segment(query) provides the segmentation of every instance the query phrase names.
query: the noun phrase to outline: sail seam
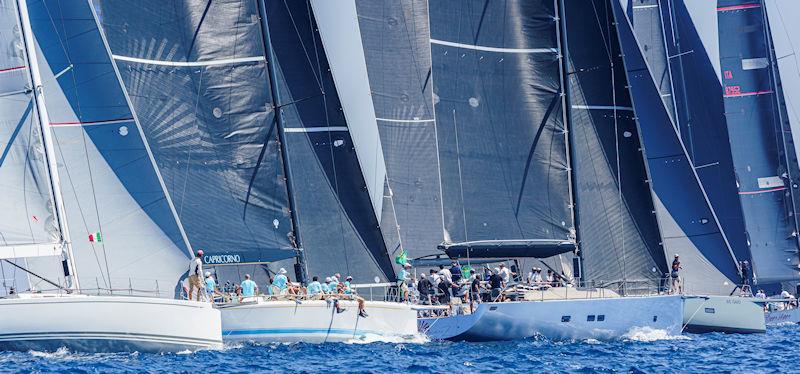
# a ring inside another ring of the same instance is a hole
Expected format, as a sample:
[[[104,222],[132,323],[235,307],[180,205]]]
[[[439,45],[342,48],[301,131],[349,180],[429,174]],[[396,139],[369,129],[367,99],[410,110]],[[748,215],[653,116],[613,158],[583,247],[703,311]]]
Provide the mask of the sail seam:
[[[557,48],[513,48],[493,47],[469,44],[460,43],[440,40],[431,38],[430,40],[432,44],[448,46],[460,48],[484,51],[492,52],[511,53],[558,53]]]
[[[255,62],[265,62],[265,58],[263,56],[259,56],[236,58],[215,60],[203,61],[172,61],[156,60],[117,55],[112,55],[115,60],[138,63],[156,65],[180,67],[199,67],[221,65],[226,65]]]
[[[330,127],[304,127],[288,128],[284,128],[284,133],[303,133],[324,132],[331,132],[342,131],[346,132],[350,130],[345,126],[332,126]]]
[[[435,122],[435,119],[398,119],[380,118],[376,118],[377,120],[386,122],[405,123],[431,123]]]
[[[635,110],[631,107],[624,106],[606,105],[572,105],[571,107],[574,109],[598,110],[617,110],[632,111]]]

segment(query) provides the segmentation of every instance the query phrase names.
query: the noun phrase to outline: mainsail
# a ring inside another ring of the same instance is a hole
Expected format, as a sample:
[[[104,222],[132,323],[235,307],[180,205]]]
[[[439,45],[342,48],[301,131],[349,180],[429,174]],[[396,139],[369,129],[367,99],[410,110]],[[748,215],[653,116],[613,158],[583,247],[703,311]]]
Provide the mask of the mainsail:
[[[773,60],[766,15],[761,0],[739,1],[719,0],[718,5],[720,36],[720,55],[726,115],[739,196],[747,232],[747,238],[753,260],[754,276],[759,283],[773,283],[798,279],[798,252],[797,232],[790,186],[791,171],[788,166],[787,152],[777,93],[779,88],[773,78]]]
[[[574,240],[574,222],[567,137],[565,129],[560,63],[557,8],[554,1],[431,1],[430,17],[435,113],[441,176],[445,243],[497,240],[549,239]]]
[[[612,1],[612,7],[634,109],[648,166],[654,203],[658,217],[663,244],[667,255],[680,254],[683,266],[687,271],[684,275],[690,291],[708,293],[730,292],[739,281],[738,260],[732,251],[691,159],[664,103],[656,79],[642,51],[642,47],[622,6],[618,1]]]
[[[580,246],[584,270],[584,279],[599,281],[640,280],[657,280],[667,269],[651,196],[631,99],[627,89],[625,73],[610,7],[607,1],[564,1],[565,14],[562,21],[566,27],[568,98],[570,106],[570,129],[573,151],[572,163],[578,209]]]
[[[385,232],[399,231],[399,241],[413,259],[438,252],[435,248],[442,240],[442,212],[435,118],[432,90],[431,51],[427,0],[357,0],[356,5],[375,112],[386,164],[387,181],[382,226]],[[391,226],[391,219],[396,219],[396,227]]]
[[[48,126],[53,132],[55,151],[72,242],[74,256],[83,288],[155,290],[165,291],[160,295],[171,297],[181,274],[185,272],[189,256],[188,247],[138,124],[135,119],[89,2],[61,1],[30,1],[30,18],[35,37],[43,90],[50,119]],[[52,265],[28,260],[29,269],[41,274],[57,274]]]

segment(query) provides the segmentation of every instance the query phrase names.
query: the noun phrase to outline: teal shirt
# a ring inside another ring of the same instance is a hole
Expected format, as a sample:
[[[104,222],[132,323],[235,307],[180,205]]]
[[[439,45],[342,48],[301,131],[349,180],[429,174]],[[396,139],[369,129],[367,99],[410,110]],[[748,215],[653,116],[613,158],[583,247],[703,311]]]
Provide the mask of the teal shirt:
[[[242,291],[242,296],[247,297],[252,296],[256,295],[255,294],[256,283],[250,279],[246,280],[241,283]]]
[[[322,286],[321,287],[322,291],[326,293],[330,293],[330,287],[328,283],[324,283],[320,285]]]
[[[288,280],[288,278],[283,274],[278,274],[274,279],[272,284],[283,290],[287,288]]]
[[[323,290],[322,285],[317,281],[313,281],[308,285],[307,290],[309,295],[315,295],[321,293]]]
[[[410,273],[404,269],[400,269],[402,270],[398,273],[398,282],[403,281],[401,282],[406,282],[406,279],[409,278]]]
[[[207,292],[213,294],[215,291],[216,287],[216,283],[212,276],[205,279],[205,284],[206,290]]]
[[[352,292],[351,285],[349,281],[345,281],[344,284],[345,290],[345,294],[352,294]]]

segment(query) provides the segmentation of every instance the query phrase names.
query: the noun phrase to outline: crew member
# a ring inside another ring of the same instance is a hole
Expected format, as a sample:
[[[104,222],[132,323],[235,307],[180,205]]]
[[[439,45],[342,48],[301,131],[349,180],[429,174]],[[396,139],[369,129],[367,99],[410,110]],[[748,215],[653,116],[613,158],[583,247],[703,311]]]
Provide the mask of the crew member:
[[[197,296],[196,300],[199,301],[200,299],[203,287],[201,280],[203,276],[203,269],[202,258],[204,254],[202,250],[198,250],[195,257],[190,261],[189,270],[189,286],[188,297],[191,301],[193,292],[196,287],[197,291]]]

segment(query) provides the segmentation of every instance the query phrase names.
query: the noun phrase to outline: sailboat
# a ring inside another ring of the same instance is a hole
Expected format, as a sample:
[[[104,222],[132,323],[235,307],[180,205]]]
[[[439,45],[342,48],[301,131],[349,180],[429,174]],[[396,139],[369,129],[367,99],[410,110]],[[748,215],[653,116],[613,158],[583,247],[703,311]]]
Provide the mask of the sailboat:
[[[756,299],[731,295],[741,290],[742,276],[741,262],[751,259],[745,235],[743,212],[738,207],[737,185],[720,83],[714,72],[719,65],[719,50],[716,27],[717,9],[713,2],[630,2],[622,0],[612,2],[634,109],[639,123],[655,206],[667,258],[680,254],[681,274],[687,295],[684,319],[687,332],[765,332],[765,325]]]
[[[383,290],[395,276],[380,225],[385,175],[364,64],[354,2],[245,0],[225,3],[215,2],[164,9],[159,0],[150,2],[102,1],[99,5],[111,48],[141,122],[191,245],[205,250],[204,264],[221,282],[239,282],[245,274],[251,274],[264,294],[216,304],[222,314],[222,334],[224,341],[295,342],[333,342],[375,336],[382,338],[415,336],[416,315],[409,305],[383,300]],[[280,294],[266,279],[283,267],[294,268],[293,281],[308,285],[312,276],[338,273],[354,276],[353,286],[367,294],[370,286],[381,287],[380,300],[364,302],[367,317],[360,315],[357,298],[346,296],[317,300]]]
[[[645,275],[656,278],[651,291],[656,292],[659,275],[650,276],[650,265],[648,245],[653,241],[652,233],[632,229],[631,214],[646,214],[642,226],[654,221],[643,201],[629,200],[637,205],[626,207],[619,191],[644,191],[626,179],[642,171],[642,161],[634,158],[620,170],[619,164],[600,159],[592,160],[590,156],[606,157],[631,150],[599,143],[595,130],[614,137],[613,127],[609,127],[608,113],[617,114],[613,103],[600,102],[615,82],[590,85],[593,69],[577,79],[576,66],[584,67],[586,56],[569,57],[573,50],[583,52],[588,45],[586,37],[573,46],[567,40],[582,24],[576,21],[576,29],[570,29],[568,13],[586,9],[582,5],[568,6],[563,2],[545,0],[525,2],[442,1],[429,3],[433,85],[444,219],[442,251],[468,265],[473,258],[540,258],[581,282],[581,258],[590,263],[596,277],[608,263],[630,261],[632,267],[646,267]],[[479,303],[471,314],[446,316],[421,316],[419,329],[435,339],[479,341],[519,339],[538,336],[554,339],[615,339],[637,328],[664,330],[671,334],[680,334],[684,300],[678,295],[637,295],[623,285],[615,289],[589,286],[594,279],[586,279],[587,287],[558,287],[528,291],[516,301]],[[609,217],[592,216],[592,200],[599,198],[591,184],[602,179],[607,190],[600,191],[616,209],[594,211]],[[614,254],[625,247],[606,249],[606,245],[619,246],[615,239],[630,236],[630,257]],[[614,236],[602,236],[596,230],[605,230]],[[587,212],[580,214],[585,200]],[[585,87],[599,92],[582,92]],[[585,226],[587,238],[581,237]]]
[[[5,296],[0,299],[0,350],[55,350],[62,347],[84,352],[171,352],[221,347],[220,313],[209,304],[175,299],[175,290],[190,258],[190,247],[183,239],[170,202],[122,86],[97,23],[96,16],[89,1],[18,1],[0,2],[0,40],[3,44],[0,60],[0,148],[0,204],[3,213],[0,222],[0,249]]]

